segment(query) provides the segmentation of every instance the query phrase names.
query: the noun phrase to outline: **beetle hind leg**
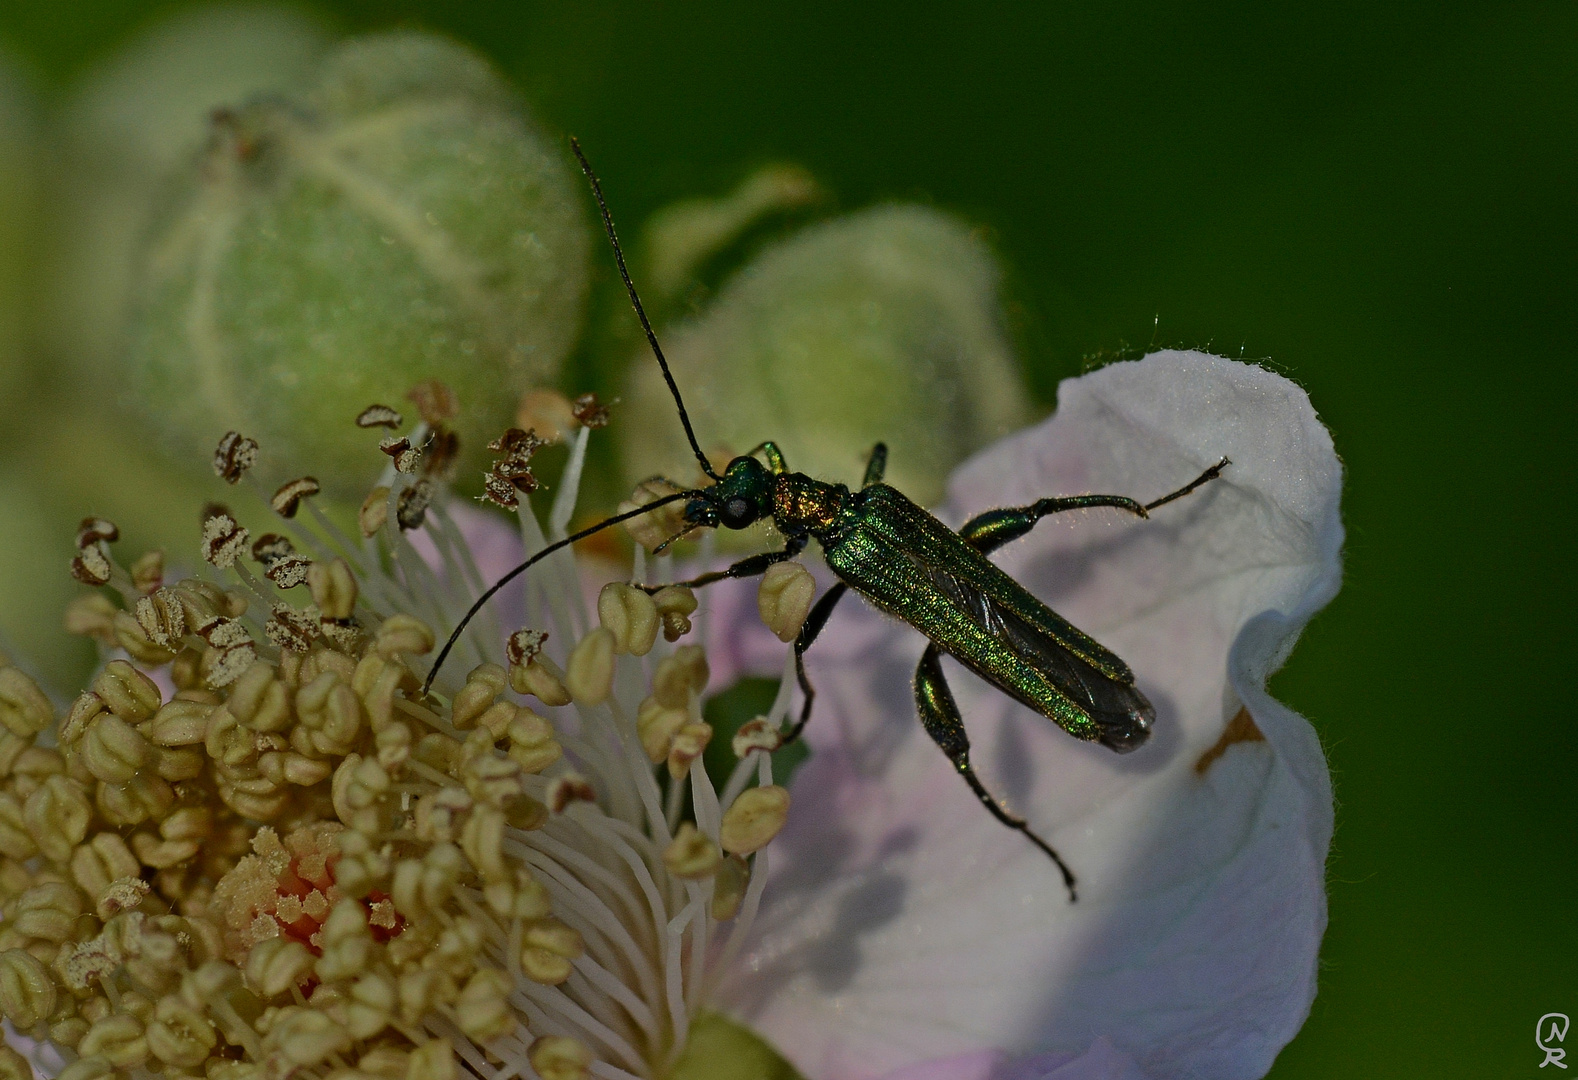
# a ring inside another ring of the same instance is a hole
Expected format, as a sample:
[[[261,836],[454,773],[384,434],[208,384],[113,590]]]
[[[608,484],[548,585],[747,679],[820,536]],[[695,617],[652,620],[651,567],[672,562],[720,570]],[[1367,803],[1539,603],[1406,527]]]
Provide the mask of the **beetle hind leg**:
[[[942,750],[988,811],[1003,825],[1020,832],[1052,860],[1060,870],[1071,902],[1076,900],[1075,877],[1058,853],[1020,818],[1009,813],[986,791],[969,758],[969,742],[959,710],[941,668],[939,649],[933,644],[926,649],[916,671],[914,690],[920,718],[927,732]]]

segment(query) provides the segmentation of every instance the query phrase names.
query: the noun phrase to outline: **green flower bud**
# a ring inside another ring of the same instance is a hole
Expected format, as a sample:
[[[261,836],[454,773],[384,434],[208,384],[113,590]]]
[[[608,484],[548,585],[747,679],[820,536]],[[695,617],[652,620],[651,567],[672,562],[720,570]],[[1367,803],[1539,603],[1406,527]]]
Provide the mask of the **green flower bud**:
[[[1029,401],[1003,330],[997,292],[999,272],[991,251],[967,226],[951,216],[921,206],[881,206],[811,227],[766,251],[729,282],[701,318],[666,335],[666,351],[703,447],[745,452],[765,438],[777,441],[792,469],[857,485],[871,446],[881,440],[890,446],[887,480],[924,505],[940,498],[948,472],[969,453],[1030,419]],[[696,471],[671,400],[651,356],[637,357],[626,396],[630,415],[619,426],[627,471],[636,478],[666,470],[682,481]]]
[[[147,287],[132,333],[130,397],[193,462],[206,459],[220,433],[235,427],[259,441],[264,465],[278,472],[308,468],[328,486],[358,494],[378,461],[375,438],[352,422],[373,401],[396,405],[416,383],[437,378],[457,393],[460,411],[455,425],[473,454],[510,421],[521,389],[553,379],[577,332],[586,278],[587,236],[578,203],[580,187],[559,150],[539,134],[493,71],[475,54],[443,39],[405,32],[352,41],[327,58],[314,86],[217,112],[207,149],[152,233],[141,272]]]
[[[204,145],[213,108],[285,89],[309,79],[329,42],[321,26],[293,9],[260,5],[200,7],[155,24],[85,76],[64,109],[54,260],[47,330],[51,346],[87,370],[101,372],[122,350],[137,251],[157,200],[172,173],[186,166]]]

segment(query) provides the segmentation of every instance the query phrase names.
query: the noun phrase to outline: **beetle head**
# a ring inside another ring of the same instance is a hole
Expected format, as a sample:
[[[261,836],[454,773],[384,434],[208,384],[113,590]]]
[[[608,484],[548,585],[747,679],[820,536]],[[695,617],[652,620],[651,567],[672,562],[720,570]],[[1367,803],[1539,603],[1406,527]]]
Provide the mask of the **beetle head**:
[[[703,527],[724,527],[736,530],[743,529],[772,513],[773,482],[771,473],[756,458],[741,456],[733,459],[727,467],[721,481],[712,487],[700,490],[686,505],[685,520],[693,525]]]

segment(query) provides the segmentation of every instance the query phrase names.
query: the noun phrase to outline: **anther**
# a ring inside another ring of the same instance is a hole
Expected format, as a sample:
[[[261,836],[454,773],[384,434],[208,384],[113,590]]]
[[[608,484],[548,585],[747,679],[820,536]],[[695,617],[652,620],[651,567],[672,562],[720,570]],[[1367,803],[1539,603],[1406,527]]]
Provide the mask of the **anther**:
[[[598,429],[608,425],[610,417],[610,407],[603,404],[596,393],[588,392],[578,396],[572,403],[572,415],[581,425],[590,429]]]
[[[358,512],[358,525],[364,537],[373,537],[386,525],[388,514],[388,500],[390,488],[383,486],[376,486],[363,502]]]
[[[364,409],[355,419],[356,426],[363,428],[382,427],[392,429],[397,429],[403,425],[404,421],[402,415],[391,407],[379,404],[373,404]]]
[[[720,833],[720,843],[724,850],[733,854],[746,855],[765,847],[782,828],[786,821],[790,803],[788,790],[776,785],[749,788],[741,794],[723,815]]]
[[[313,476],[304,476],[280,485],[270,500],[271,508],[283,518],[290,519],[295,516],[303,499],[318,494],[322,487]]]
[[[258,445],[255,440],[243,436],[238,432],[233,430],[226,433],[217,445],[213,460],[214,473],[231,485],[236,484],[245,472],[255,464],[258,452]]]
[[[220,512],[207,517],[203,523],[202,553],[205,560],[220,569],[230,568],[246,549],[249,536],[248,531],[226,513]]]
[[[397,523],[402,530],[409,531],[420,527],[425,519],[425,515],[434,495],[433,483],[424,477],[402,491],[397,498],[396,513]]]

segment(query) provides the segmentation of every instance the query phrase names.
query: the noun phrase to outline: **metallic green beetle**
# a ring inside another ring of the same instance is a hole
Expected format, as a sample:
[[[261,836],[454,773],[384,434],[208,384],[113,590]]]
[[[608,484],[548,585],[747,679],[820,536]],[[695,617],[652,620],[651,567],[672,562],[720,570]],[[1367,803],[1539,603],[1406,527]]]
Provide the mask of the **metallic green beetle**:
[[[1090,495],[1042,499],[1027,506],[986,511],[955,531],[882,480],[887,449],[875,446],[860,490],[790,471],[779,448],[769,441],[730,462],[720,477],[700,448],[676,384],[629,275],[598,180],[574,139],[572,146],[592,186],[623,282],[674,398],[685,433],[710,486],[675,492],[633,511],[611,517],[539,551],[487,589],[452,634],[428,675],[428,686],[470,618],[500,587],[552,552],[610,526],[683,499],[686,527],[742,529],[769,518],[786,540],[784,547],[678,583],[695,588],[725,579],[758,576],[774,564],[798,556],[814,538],[839,581],[815,603],[794,643],[797,677],[804,698],[799,716],[783,741],[798,739],[810,717],[815,693],[804,666],[804,656],[849,588],[930,638],[914,677],[914,692],[921,723],[988,810],[1003,824],[1021,832],[1056,863],[1073,900],[1076,879],[1058,852],[988,793],[971,764],[967,732],[939,661],[945,652],[988,682],[1082,740],[1099,742],[1122,754],[1146,742],[1156,714],[1122,660],[1052,611],[985,556],[1029,531],[1043,516],[1071,509],[1113,506],[1141,517],[1218,477],[1229,462],[1224,458],[1183,487],[1145,505],[1124,496]]]

